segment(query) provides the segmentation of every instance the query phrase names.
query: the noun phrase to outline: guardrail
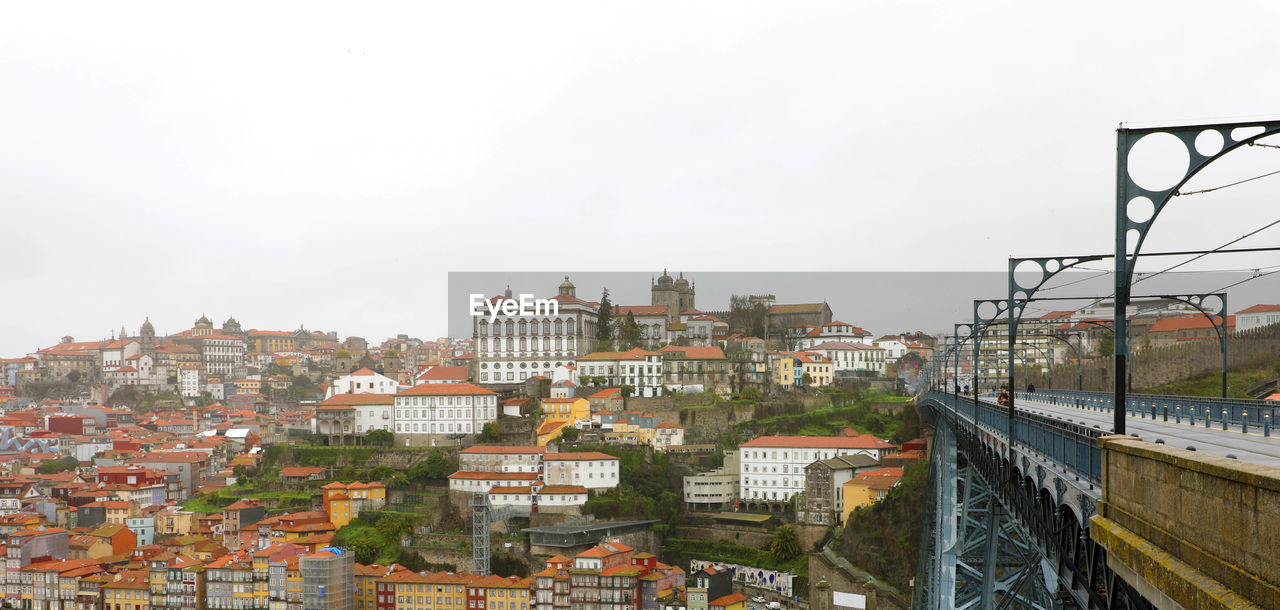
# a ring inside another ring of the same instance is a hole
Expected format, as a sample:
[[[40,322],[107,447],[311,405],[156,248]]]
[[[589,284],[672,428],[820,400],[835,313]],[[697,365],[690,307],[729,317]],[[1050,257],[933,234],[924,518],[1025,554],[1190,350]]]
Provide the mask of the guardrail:
[[[1020,412],[1015,421],[1015,444],[1054,461],[1075,475],[1095,485],[1101,483],[1101,450],[1096,439],[1107,432],[1059,418]],[[982,399],[975,407],[971,396],[956,396],[942,392],[933,391],[925,394],[925,398],[935,400],[947,410],[985,427],[991,432],[1004,436],[1008,429],[1008,414],[1005,408]]]
[[[1247,429],[1246,424],[1259,427],[1269,434],[1272,424],[1279,415],[1280,403],[1273,401],[1250,399],[1140,394],[1128,394],[1126,400],[1126,413],[1134,417],[1181,422],[1184,418],[1194,422],[1199,421],[1211,426],[1215,423],[1222,425],[1233,425]],[[1020,399],[1045,401],[1055,405],[1070,406],[1104,412],[1114,412],[1114,394],[1101,392],[1081,392],[1066,390],[1044,390],[1030,394],[1019,392],[1015,393],[1015,401]]]

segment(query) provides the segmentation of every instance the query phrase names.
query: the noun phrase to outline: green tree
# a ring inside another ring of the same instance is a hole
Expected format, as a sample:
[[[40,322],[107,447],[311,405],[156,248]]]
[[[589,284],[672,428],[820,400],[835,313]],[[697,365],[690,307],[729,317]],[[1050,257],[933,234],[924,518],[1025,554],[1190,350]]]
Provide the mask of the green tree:
[[[571,443],[580,439],[580,433],[578,429],[574,427],[566,425],[561,432],[560,437],[563,441]]]
[[[478,438],[479,442],[498,442],[502,440],[502,432],[499,423],[495,421],[492,421],[484,424],[482,431]]]
[[[67,373],[66,377],[67,381],[74,384],[78,382],[81,378],[81,374],[79,370],[75,370],[73,369]]]
[[[800,545],[798,537],[793,527],[789,525],[776,528],[770,547],[770,551],[775,560],[782,562],[788,561],[796,556],[800,553]]]
[[[801,380],[803,385],[808,386],[812,384],[812,378],[810,374],[806,372],[802,375]]]
[[[371,480],[376,480],[380,481],[385,480],[396,474],[396,470],[387,466],[378,466],[369,470],[366,477]]]
[[[626,351],[631,349],[640,345],[641,337],[641,331],[631,312],[628,312],[625,318],[619,319],[612,322],[615,326],[614,333],[616,347],[620,351]]]
[[[353,551],[356,562],[367,565],[375,563],[382,550],[383,543],[371,536],[367,537],[360,537],[348,542],[347,546]]]
[[[389,489],[393,489],[407,487],[410,483],[408,476],[402,472],[395,472],[386,478],[384,482]]]
[[[366,445],[379,446],[391,446],[394,442],[394,434],[387,430],[379,430],[381,429],[368,432],[365,437],[365,441]]]
[[[43,461],[36,469],[39,474],[53,474],[76,470],[80,463],[72,456],[68,456],[62,459]]]
[[[632,396],[635,391],[635,387],[627,384],[619,385],[620,392],[623,398],[628,398]]]
[[[613,328],[612,322],[613,314],[613,307],[609,298],[609,292],[607,288],[602,290],[602,295],[598,310],[596,322],[596,341],[611,341]]]
[[[1114,341],[1114,335],[1111,333],[1104,332],[1101,336],[1099,343],[1098,356],[1101,357],[1113,356],[1115,348]]]

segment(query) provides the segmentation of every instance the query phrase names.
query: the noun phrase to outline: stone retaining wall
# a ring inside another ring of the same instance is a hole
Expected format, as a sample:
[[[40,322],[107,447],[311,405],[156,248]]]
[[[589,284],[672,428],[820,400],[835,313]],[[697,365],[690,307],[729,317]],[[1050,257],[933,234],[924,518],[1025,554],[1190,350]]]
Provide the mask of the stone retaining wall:
[[[1153,444],[1125,436],[1101,437],[1103,469],[1102,498],[1090,525],[1091,537],[1108,550],[1108,565],[1149,599],[1188,608],[1249,607],[1280,608],[1280,494],[1280,469]]]

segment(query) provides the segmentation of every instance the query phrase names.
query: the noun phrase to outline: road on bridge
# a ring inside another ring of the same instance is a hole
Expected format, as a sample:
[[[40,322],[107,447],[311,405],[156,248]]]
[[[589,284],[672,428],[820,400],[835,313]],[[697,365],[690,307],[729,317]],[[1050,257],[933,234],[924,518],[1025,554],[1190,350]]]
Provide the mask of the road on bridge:
[[[1243,434],[1237,424],[1224,432],[1216,421],[1215,427],[1205,428],[1203,419],[1196,420],[1199,425],[1192,427],[1185,416],[1182,423],[1175,423],[1171,416],[1170,421],[1146,419],[1129,415],[1126,420],[1127,431],[1149,442],[1163,440],[1167,446],[1183,449],[1193,446],[1199,452],[1222,457],[1233,455],[1239,460],[1280,467],[1280,439],[1275,436],[1264,437],[1260,429]],[[1049,403],[1047,398],[1033,398],[1020,392],[1015,402],[1015,408],[1020,412],[1026,412],[1064,419],[1106,431],[1112,429],[1114,422],[1112,413],[1092,410],[1059,404],[1055,405]]]

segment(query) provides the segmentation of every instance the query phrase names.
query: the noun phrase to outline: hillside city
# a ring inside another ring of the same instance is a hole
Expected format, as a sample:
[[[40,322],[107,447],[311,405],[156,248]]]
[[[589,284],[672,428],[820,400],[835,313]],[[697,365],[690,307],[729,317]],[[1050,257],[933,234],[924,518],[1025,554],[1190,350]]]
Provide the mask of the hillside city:
[[[648,304],[612,304],[607,290],[582,295],[570,276],[538,296],[555,303],[555,313],[473,315],[471,335],[424,340],[403,334],[377,341],[332,331],[249,329],[233,316],[218,324],[202,313],[187,330],[161,335],[149,319],[92,341],[70,336],[0,361],[0,543],[5,557],[4,606],[36,610],[268,609],[273,610],[733,610],[812,606],[837,579],[869,608],[910,607],[930,442],[913,402],[924,367],[951,336],[857,326],[857,311],[835,311],[825,302],[788,302],[784,295],[734,295],[726,302],[699,302],[695,280],[664,271],[651,282]],[[1084,384],[1086,364],[1110,350],[1108,303],[1090,309],[1049,312],[1023,322],[1020,363],[1044,387]],[[1218,339],[1210,320],[1172,301],[1134,313],[1131,340],[1138,354]],[[960,360],[946,385],[956,392],[993,389],[1008,355],[997,328],[976,365]],[[1250,332],[1280,322],[1280,304],[1242,308],[1224,322],[1231,333]],[[486,297],[495,303],[520,297],[507,290]]]

